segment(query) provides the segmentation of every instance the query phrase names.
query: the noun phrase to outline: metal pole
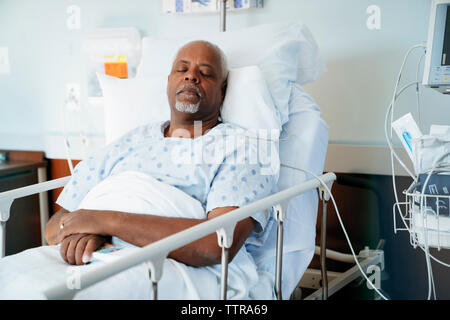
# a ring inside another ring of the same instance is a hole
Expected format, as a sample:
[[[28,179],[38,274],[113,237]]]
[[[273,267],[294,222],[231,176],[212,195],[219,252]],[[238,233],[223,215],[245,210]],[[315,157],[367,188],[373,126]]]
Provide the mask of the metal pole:
[[[322,299],[327,301],[328,297],[328,282],[326,264],[326,240],[327,218],[327,201],[324,199],[322,199],[322,213],[321,236],[321,240],[320,261],[321,265],[322,287]]]
[[[150,280],[152,281],[152,286],[153,300],[157,300],[158,292],[158,285],[157,281],[153,281],[150,279],[152,279],[151,269],[149,267],[148,271],[149,279]]]
[[[277,232],[277,239],[276,260],[276,276],[275,274],[276,282],[276,290],[277,298],[278,300],[282,300],[282,290],[281,286],[282,278],[282,266],[283,244],[283,221],[279,220],[278,219]]]
[[[226,4],[227,0],[220,0],[220,32],[225,32],[226,30]]]
[[[40,218],[41,228],[41,244],[43,245],[47,245],[47,243],[44,234],[45,234],[45,230],[49,217],[48,195],[46,191],[39,193]],[[37,169],[38,175],[38,182],[41,183],[46,181],[47,179],[46,168],[41,167]]]
[[[157,295],[158,297],[158,283],[156,282],[152,282],[153,299],[153,300],[157,300],[158,299]]]
[[[6,238],[6,221],[1,221],[0,224],[0,242],[1,240],[0,249],[0,258],[2,258],[5,256]]]
[[[224,246],[222,248],[222,254],[221,265],[222,269],[221,280],[221,299],[223,300],[227,300],[227,286],[228,266],[228,250],[229,249]]]

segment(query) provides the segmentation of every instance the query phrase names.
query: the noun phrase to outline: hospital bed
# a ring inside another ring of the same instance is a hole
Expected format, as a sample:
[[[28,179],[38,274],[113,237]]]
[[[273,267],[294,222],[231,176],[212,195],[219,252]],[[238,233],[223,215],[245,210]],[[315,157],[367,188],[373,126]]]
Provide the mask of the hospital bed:
[[[271,94],[280,120],[281,134],[279,140],[279,150],[281,165],[278,185],[279,191],[265,198],[146,246],[134,253],[83,275],[81,290],[138,264],[147,263],[155,300],[158,296],[157,285],[162,275],[162,264],[168,253],[206,235],[216,232],[218,236],[218,244],[222,249],[221,299],[227,299],[228,249],[231,245],[234,227],[237,222],[263,210],[272,210],[277,225],[267,240],[267,249],[254,258],[275,274],[275,290],[278,299],[288,299],[298,286],[317,290],[305,299],[325,299],[361,275],[358,265],[343,273],[327,272],[325,257],[340,261],[353,262],[354,257],[326,249],[326,224],[327,204],[331,196],[330,191],[336,176],[332,173],[322,174],[328,142],[328,128],[322,119],[319,108],[300,85],[316,80],[325,70],[313,38],[306,26],[300,23],[282,23],[280,24],[259,26],[220,35],[209,34],[173,39],[144,38],[142,60],[135,81],[151,76],[165,76],[173,54],[182,44],[193,39],[201,38],[218,44],[228,56],[230,68],[241,68],[256,64],[261,70]],[[15,199],[61,187],[69,181],[70,176],[0,193],[0,240],[1,257],[5,254],[5,228],[12,203]],[[117,96],[108,100],[105,94],[105,100],[108,107],[105,111],[105,136],[111,141],[131,128],[149,121],[142,113],[146,110],[125,111],[108,104],[120,100]],[[358,255],[359,263],[364,272],[371,266],[379,264],[384,268],[383,251],[366,249]],[[78,290],[68,288],[65,282],[46,290],[45,296],[50,299],[73,298]],[[315,230],[319,197],[323,204],[321,235],[321,247],[315,246]],[[306,269],[315,253],[321,256],[321,270]],[[248,44],[248,38],[261,40]],[[129,127],[118,126],[118,119]],[[103,82],[102,86],[104,94],[108,91]],[[273,52],[266,49],[268,45],[274,47]],[[121,91],[115,88],[109,92]],[[168,115],[160,114],[163,118]]]

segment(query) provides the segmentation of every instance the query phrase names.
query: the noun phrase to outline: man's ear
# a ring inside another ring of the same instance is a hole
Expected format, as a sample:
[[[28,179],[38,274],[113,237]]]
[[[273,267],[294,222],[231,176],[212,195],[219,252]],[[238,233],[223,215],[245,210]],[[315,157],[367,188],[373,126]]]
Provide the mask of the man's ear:
[[[227,84],[227,79],[223,82],[222,87],[222,102],[223,102],[225,97],[228,83]]]
[[[169,88],[170,74],[169,74],[167,78],[166,95],[167,94],[168,96],[169,92]]]

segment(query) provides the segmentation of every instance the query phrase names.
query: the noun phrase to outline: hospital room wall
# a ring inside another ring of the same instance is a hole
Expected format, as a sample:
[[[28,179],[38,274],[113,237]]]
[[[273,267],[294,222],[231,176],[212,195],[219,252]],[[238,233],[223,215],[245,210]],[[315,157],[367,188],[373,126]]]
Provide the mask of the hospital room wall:
[[[10,74],[0,74],[0,143],[7,147],[14,142],[16,149],[48,149],[48,136],[60,137],[62,131],[61,110],[65,97],[65,83],[78,81],[82,86],[82,111],[67,111],[67,130],[75,136],[82,130],[92,137],[103,137],[103,108],[88,106],[83,90],[86,82],[83,54],[81,50],[82,42],[90,32],[97,28],[136,26],[142,36],[183,34],[188,31],[218,28],[218,16],[214,14],[166,15],[161,12],[161,1],[132,0],[128,1],[48,0],[0,0],[0,47],[9,47]],[[306,1],[290,0],[265,0],[265,8],[232,13],[227,18],[228,30],[265,23],[293,20],[305,22],[315,36],[329,71],[314,83],[305,86],[321,107],[324,118],[330,127],[330,143],[339,144],[378,146],[385,145],[383,127],[384,116],[404,54],[409,47],[426,40],[430,0],[375,0],[310,0]],[[450,117],[449,99],[429,89],[423,89],[422,93],[421,128],[427,132],[431,123],[448,124]],[[418,118],[415,96],[412,89],[397,105],[396,117],[411,111]],[[81,30],[68,30],[66,24],[68,15],[65,10],[74,3],[81,8]],[[373,16],[366,11],[370,5],[376,5],[380,10],[380,30],[370,30],[365,23]],[[418,51],[407,66],[404,79],[414,79],[419,55]],[[58,146],[46,151],[51,157],[64,156],[62,139],[56,139]]]

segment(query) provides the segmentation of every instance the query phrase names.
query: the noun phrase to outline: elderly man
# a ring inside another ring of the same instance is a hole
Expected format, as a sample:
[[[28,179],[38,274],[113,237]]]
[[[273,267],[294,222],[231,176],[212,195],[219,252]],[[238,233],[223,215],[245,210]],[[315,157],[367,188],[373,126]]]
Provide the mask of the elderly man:
[[[52,216],[45,230],[46,239],[50,245],[60,245],[59,254],[70,265],[84,265],[90,261],[95,250],[110,242],[118,243],[141,247],[218,216],[270,194],[276,182],[276,175],[261,174],[262,163],[249,163],[248,152],[256,147],[249,143],[225,150],[214,163],[183,161],[174,156],[174,149],[181,150],[195,157],[198,150],[192,143],[202,145],[200,152],[211,153],[219,140],[213,140],[216,136],[226,137],[230,130],[239,130],[236,126],[221,122],[220,111],[226,93],[228,72],[225,56],[217,46],[205,41],[197,41],[186,44],[178,51],[168,78],[167,94],[171,110],[170,121],[142,126],[133,130],[87,159],[78,164],[70,180],[57,200],[62,209]],[[88,193],[101,182],[130,170],[148,174],[163,183],[173,186],[201,203],[205,214],[204,218],[176,217],[108,210],[79,209],[80,204]],[[230,298],[271,298],[273,293],[270,287],[271,279],[266,284],[264,294],[252,292],[252,288],[263,288],[261,281],[265,276],[258,274],[255,263],[244,244],[261,245],[266,237],[269,218],[268,213],[262,212],[241,221],[235,227],[232,246],[229,250],[231,291]],[[221,250],[215,233],[169,253],[168,259],[191,278],[197,277],[204,288],[213,288],[205,292],[199,287],[193,289],[194,295],[170,295],[176,277],[169,281],[171,271],[165,266],[162,282],[162,298],[218,298],[218,284],[220,280],[220,267]],[[193,278],[193,284],[184,283],[184,287],[196,286]]]

